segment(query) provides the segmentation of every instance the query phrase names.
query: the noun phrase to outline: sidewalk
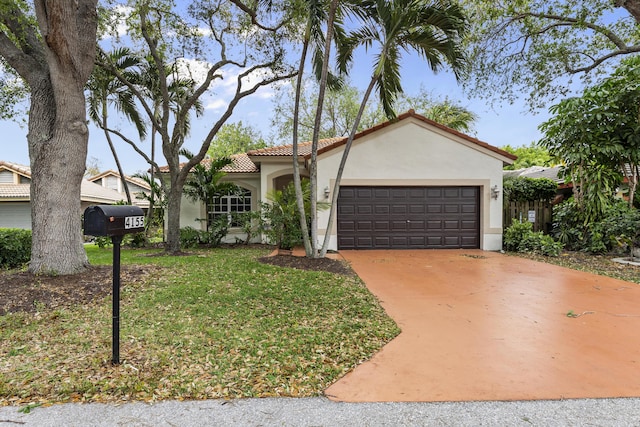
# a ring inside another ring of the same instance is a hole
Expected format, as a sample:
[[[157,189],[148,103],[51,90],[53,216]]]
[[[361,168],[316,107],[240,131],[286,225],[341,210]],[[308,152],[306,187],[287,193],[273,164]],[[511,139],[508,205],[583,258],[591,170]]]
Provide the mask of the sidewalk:
[[[167,401],[154,404],[130,403],[120,405],[94,404],[66,404],[34,409],[28,414],[19,413],[17,407],[0,407],[0,425],[11,427],[23,426],[30,427],[61,426],[72,427],[150,426],[159,427],[179,426],[183,427],[216,426],[294,426],[298,427],[361,426],[575,426],[581,425],[626,427],[640,425],[640,399],[604,399],[510,402],[386,403],[337,403],[320,397],[303,399],[283,398],[192,401]]]

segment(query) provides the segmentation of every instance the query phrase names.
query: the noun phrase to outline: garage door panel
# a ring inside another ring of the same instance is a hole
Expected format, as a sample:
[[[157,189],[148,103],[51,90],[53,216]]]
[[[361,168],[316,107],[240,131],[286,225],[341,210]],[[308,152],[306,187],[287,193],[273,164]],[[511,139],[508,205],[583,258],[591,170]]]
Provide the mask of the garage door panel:
[[[357,221],[356,226],[356,231],[369,231],[373,230],[373,223],[370,221]]]
[[[372,246],[373,239],[370,237],[365,237],[367,236],[363,237],[358,237],[356,240],[357,243],[356,244],[357,247],[368,247]]]
[[[455,220],[448,220],[444,221],[444,229],[447,230],[456,230],[460,229],[460,222]]]
[[[466,230],[475,230],[477,227],[477,222],[475,221],[468,220],[464,220],[462,221],[461,222],[461,229]]]
[[[375,188],[374,193],[376,199],[380,199],[385,200],[390,198],[390,190],[387,188]]]
[[[353,215],[355,212],[355,207],[356,206],[343,204],[344,205],[339,205],[338,209],[338,213],[340,214],[349,215]]]
[[[418,230],[420,231],[425,230],[425,221],[421,220],[412,220],[408,223],[407,223],[409,231],[410,230]]]
[[[344,221],[340,221],[338,224],[338,231],[355,231],[355,221],[345,220]]]
[[[374,248],[387,248],[391,246],[390,238],[389,237],[379,236],[380,237],[376,237],[374,242],[375,244]]]
[[[450,188],[445,188],[443,192],[443,197],[446,198],[456,198],[456,199],[460,198],[460,188],[458,187],[454,187]]]
[[[402,220],[400,221],[392,221],[390,222],[391,226],[391,230],[398,231],[398,230],[402,231],[407,229],[407,224],[406,220]]]
[[[374,211],[376,215],[386,215],[390,213],[390,206],[388,205],[384,205],[376,204],[374,208]]]
[[[431,220],[427,221],[427,229],[430,230],[441,230],[443,227],[443,222],[440,220]]]
[[[356,192],[356,197],[359,199],[371,199],[373,195],[373,193],[372,189],[364,188],[358,188]]]
[[[374,223],[374,227],[376,231],[386,231],[390,230],[390,225],[388,221],[375,221]]]
[[[338,202],[338,249],[408,248],[479,248],[479,202],[480,192],[478,187],[353,187],[341,187]]]
[[[426,196],[428,199],[431,198],[441,198],[442,196],[442,188],[436,187],[429,187],[431,188],[427,188],[427,192]]]
[[[474,204],[464,204],[460,206],[461,210],[462,213],[475,214],[477,211],[477,206]]]

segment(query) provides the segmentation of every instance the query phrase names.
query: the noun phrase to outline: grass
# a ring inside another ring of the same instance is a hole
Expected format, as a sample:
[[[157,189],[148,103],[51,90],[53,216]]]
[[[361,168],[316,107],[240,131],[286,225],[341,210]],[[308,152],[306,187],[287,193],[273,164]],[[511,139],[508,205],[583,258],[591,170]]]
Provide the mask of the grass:
[[[15,404],[20,405],[75,401],[110,401],[288,396],[298,397],[319,395],[326,387],[377,351],[400,332],[359,279],[327,273],[287,269],[258,263],[257,258],[267,253],[260,249],[219,249],[194,251],[192,255],[175,257],[153,256],[153,251],[122,250],[122,265],[152,264],[160,268],[142,284],[130,285],[122,282],[120,356],[122,364],[111,366],[111,303],[109,298],[92,305],[40,312],[34,315],[20,313],[0,316],[0,405]],[[88,246],[87,251],[92,264],[111,264],[111,250]]]

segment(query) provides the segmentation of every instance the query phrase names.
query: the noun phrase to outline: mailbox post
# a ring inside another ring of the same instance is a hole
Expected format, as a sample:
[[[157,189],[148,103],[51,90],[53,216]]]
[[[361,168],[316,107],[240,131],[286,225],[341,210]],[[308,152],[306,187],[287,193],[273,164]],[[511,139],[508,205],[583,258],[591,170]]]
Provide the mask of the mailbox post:
[[[115,366],[120,364],[119,351],[120,319],[120,252],[122,239],[125,234],[135,233],[144,231],[144,213],[140,207],[125,205],[94,205],[87,208],[84,213],[84,234],[94,236],[110,236],[114,246],[113,253],[113,269],[112,278],[113,284],[112,301],[112,362]]]

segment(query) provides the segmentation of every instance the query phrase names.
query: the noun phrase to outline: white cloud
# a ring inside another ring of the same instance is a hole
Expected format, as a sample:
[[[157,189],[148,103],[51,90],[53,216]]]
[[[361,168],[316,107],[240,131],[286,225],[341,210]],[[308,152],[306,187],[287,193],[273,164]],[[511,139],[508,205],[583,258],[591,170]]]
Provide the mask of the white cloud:
[[[211,100],[205,104],[205,109],[208,110],[216,111],[223,110],[228,106],[228,102],[226,100],[218,98],[211,99]]]

